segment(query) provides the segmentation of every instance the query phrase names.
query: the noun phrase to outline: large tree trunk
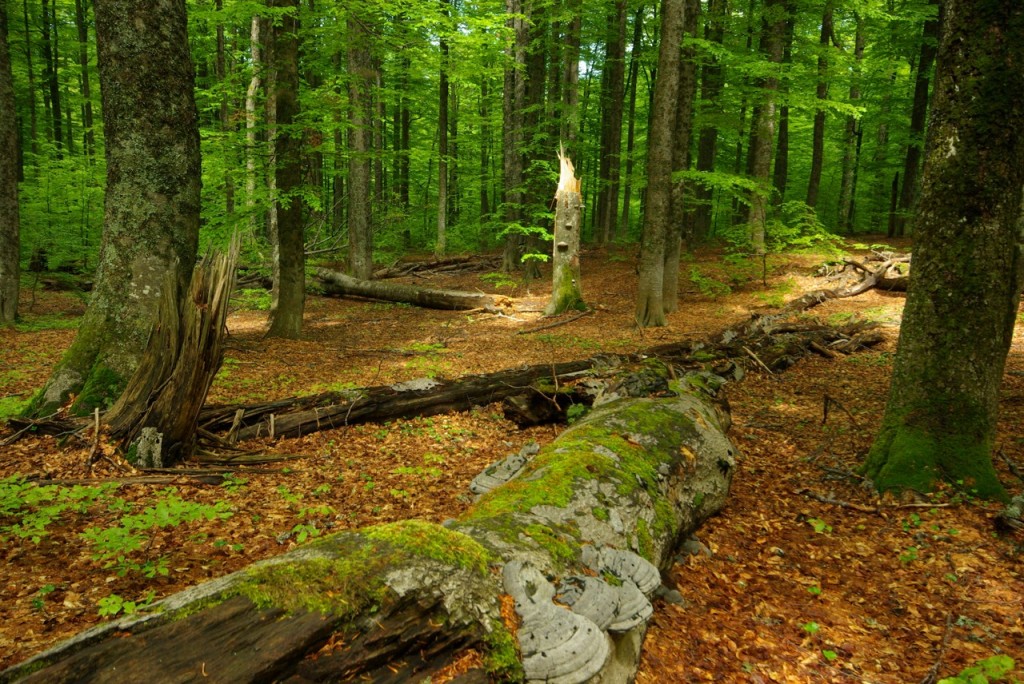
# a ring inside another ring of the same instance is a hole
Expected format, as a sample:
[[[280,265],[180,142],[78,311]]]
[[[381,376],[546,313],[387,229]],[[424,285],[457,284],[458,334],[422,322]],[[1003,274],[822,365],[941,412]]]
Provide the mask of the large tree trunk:
[[[906,489],[928,492],[941,479],[985,498],[1007,498],[990,461],[998,410],[999,388],[1016,319],[1022,276],[1020,221],[1024,183],[1024,115],[1019,96],[1024,90],[1024,41],[1019,40],[1024,21],[1024,5],[1016,2],[977,3],[966,0],[947,0],[927,147],[923,191],[917,218],[912,276],[883,424],[862,469],[879,490]]]
[[[773,174],[773,184],[775,192],[773,196],[774,204],[780,205],[785,201],[789,172],[789,121],[790,117],[789,96],[789,85],[787,80],[783,80],[780,84],[780,100],[777,141]],[[787,13],[782,62],[787,65],[792,63],[792,47],[794,39],[797,10],[792,0],[787,0],[785,7]]]
[[[302,134],[294,127],[299,111],[298,91],[299,87],[298,0],[274,0],[276,7],[290,10],[273,29],[275,72],[275,93],[277,134],[275,141],[275,157],[277,228],[272,255],[273,282],[268,336],[295,339],[301,337],[305,297],[305,262],[303,216],[303,203],[300,191],[302,184]]]
[[[654,86],[648,153],[648,181],[639,269],[636,321],[642,327],[663,325],[667,323],[664,304],[664,263],[669,224],[671,220],[673,143],[679,82],[680,45],[683,37],[685,0],[662,0],[661,11],[662,22],[657,75]]]
[[[96,4],[96,26],[103,107],[107,176],[104,233],[98,272],[90,304],[73,343],[28,411],[41,415],[51,413],[73,394],[78,394],[72,410],[87,413],[117,398],[139,363],[147,343],[166,284],[173,288],[172,299],[179,300],[185,291],[195,262],[199,227],[201,174],[197,113],[194,98],[194,70],[190,59],[184,4],[177,0],[107,0]]]
[[[20,268],[20,227],[18,193],[18,155],[13,152],[17,149],[17,122],[8,37],[9,35],[6,8],[0,4],[0,149],[5,150],[0,161],[0,326],[12,325],[17,315],[18,307]]]
[[[493,308],[505,298],[478,293],[420,288],[414,286],[358,279],[321,267],[317,272],[317,277],[323,282],[326,293],[331,294],[355,296],[414,304],[421,307],[449,310],[467,310],[481,308]]]
[[[736,449],[725,435],[723,414],[708,399],[686,393],[669,398],[616,400],[598,408],[526,463],[516,478],[489,491],[461,519],[442,526],[411,520],[333,535],[165,599],[154,612],[108,622],[0,674],[5,682],[27,674],[26,682],[189,681],[204,677],[229,682],[370,680],[381,682],[421,681],[475,650],[482,655],[463,681],[485,681],[488,676],[574,684],[589,681],[623,682],[634,676],[651,606],[649,598],[661,583],[659,571],[671,562],[676,545],[724,505],[736,463]],[[518,621],[512,635],[509,619]]]

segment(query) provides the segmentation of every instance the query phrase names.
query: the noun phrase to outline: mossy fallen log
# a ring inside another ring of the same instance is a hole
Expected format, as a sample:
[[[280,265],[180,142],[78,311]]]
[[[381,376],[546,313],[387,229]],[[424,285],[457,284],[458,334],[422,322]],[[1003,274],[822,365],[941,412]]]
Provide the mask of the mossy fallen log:
[[[0,682],[145,681],[177,682],[338,681],[356,677],[378,682],[419,681],[461,662],[459,681],[516,680],[560,682],[626,682],[633,676],[651,607],[649,598],[660,583],[659,569],[670,564],[676,544],[724,505],[737,454],[724,432],[721,411],[711,400],[671,382],[675,396],[615,400],[598,407],[527,462],[514,479],[482,496],[465,515],[442,526],[415,520],[332,535],[246,569],[171,596],[145,612],[100,625],[0,674]]]

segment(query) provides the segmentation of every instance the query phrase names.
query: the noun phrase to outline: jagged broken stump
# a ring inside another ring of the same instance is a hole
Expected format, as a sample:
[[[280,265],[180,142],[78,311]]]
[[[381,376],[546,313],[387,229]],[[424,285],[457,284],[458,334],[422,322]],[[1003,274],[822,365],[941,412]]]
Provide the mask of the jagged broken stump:
[[[565,683],[632,681],[654,593],[678,543],[724,505],[737,455],[724,430],[725,416],[712,400],[688,388],[685,380],[670,382],[675,397],[615,399],[598,407],[538,453],[521,452],[514,465],[490,468],[493,487],[460,519],[443,524],[407,521],[336,534],[167,598],[145,612],[100,625],[0,674],[0,681],[61,682],[231,682],[422,681],[457,661],[468,663],[454,681],[522,680]]]

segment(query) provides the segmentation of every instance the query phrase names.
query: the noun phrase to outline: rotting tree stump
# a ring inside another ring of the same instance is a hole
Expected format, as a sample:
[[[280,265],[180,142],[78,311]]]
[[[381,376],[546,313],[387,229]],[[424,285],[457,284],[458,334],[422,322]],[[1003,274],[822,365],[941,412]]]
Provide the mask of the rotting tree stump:
[[[721,410],[705,395],[673,380],[671,397],[617,399],[596,408],[528,462],[516,478],[486,493],[461,519],[441,525],[408,521],[330,535],[278,557],[163,599],[146,612],[100,625],[0,674],[0,682],[145,681],[177,682],[336,681],[357,677],[379,682],[419,681],[462,659],[474,664],[455,682],[522,678],[563,684],[630,681],[635,672],[651,606],[649,599],[678,542],[724,505],[735,465],[736,451],[724,433]],[[507,625],[513,600],[519,625]]]

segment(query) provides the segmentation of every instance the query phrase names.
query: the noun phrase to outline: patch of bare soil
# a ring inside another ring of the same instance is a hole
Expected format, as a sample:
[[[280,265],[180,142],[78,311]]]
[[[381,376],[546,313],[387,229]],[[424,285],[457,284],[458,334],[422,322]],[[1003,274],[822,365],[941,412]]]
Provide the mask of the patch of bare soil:
[[[887,323],[888,342],[881,349],[835,360],[811,357],[780,376],[763,374],[749,358],[748,377],[728,387],[736,441],[743,453],[727,508],[696,534],[711,553],[681,558],[666,577],[686,599],[682,606],[659,602],[645,645],[640,682],[740,681],[761,682],[917,682],[932,672],[944,677],[995,653],[1024,657],[1024,584],[1020,568],[1022,539],[994,534],[995,508],[948,492],[917,502],[879,500],[853,475],[881,417],[903,297],[874,291],[814,308],[812,316],[837,323],[858,316]],[[302,457],[263,467],[238,468],[226,483],[212,486],[186,474],[159,484],[125,484],[90,503],[66,507],[36,542],[9,534],[0,547],[0,669],[100,621],[99,601],[115,596],[138,602],[162,596],[286,550],[311,535],[412,517],[438,521],[459,515],[469,503],[467,483],[482,467],[533,440],[544,443],[556,436],[556,427],[518,430],[493,405],[460,414],[327,431],[292,440],[264,441],[249,447]],[[822,256],[773,256],[765,288],[759,267],[723,265],[717,252],[704,252],[684,265],[680,309],[663,329],[639,331],[633,323],[635,280],[632,251],[599,251],[584,255],[584,294],[596,312],[560,327],[519,335],[540,325],[549,283],[495,285],[477,273],[404,279],[418,285],[496,292],[516,298],[518,313],[505,315],[432,311],[387,303],[310,297],[304,340],[264,340],[266,312],[240,310],[231,315],[225,363],[209,401],[244,402],[426,377],[447,377],[635,350],[688,337],[701,337],[823,284],[813,273]],[[139,475],[113,453],[86,467],[90,443],[32,437],[0,449],[0,478],[18,474],[49,479],[100,480]],[[39,386],[73,337],[73,330],[0,331],[0,396],[25,396]],[[232,516],[148,530],[123,560],[96,558],[96,547],[81,536],[90,528],[102,529],[174,498],[202,504],[222,503]],[[1014,492],[1023,485],[1005,463],[1024,464],[1024,339],[1018,337],[1011,353],[1003,394],[999,468]],[[58,294],[37,295],[48,316],[81,310]],[[12,520],[0,500],[0,526]]]

